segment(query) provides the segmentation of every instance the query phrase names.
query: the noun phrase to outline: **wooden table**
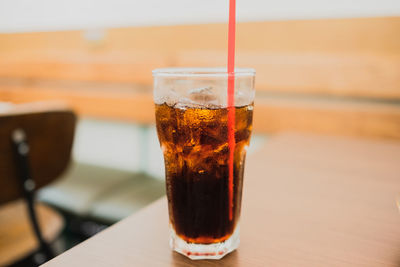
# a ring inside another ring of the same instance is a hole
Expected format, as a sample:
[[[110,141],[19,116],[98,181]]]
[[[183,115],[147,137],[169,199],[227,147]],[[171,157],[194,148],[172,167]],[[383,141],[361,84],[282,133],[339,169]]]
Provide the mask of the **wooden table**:
[[[162,198],[143,210],[133,215],[50,261],[45,266],[203,266],[400,266],[400,214],[398,204],[400,200],[400,143],[392,141],[373,141],[342,138],[286,134],[270,138],[260,150],[248,157],[245,178],[241,228],[241,244],[238,250],[219,261],[192,261],[176,253],[170,251],[168,244],[168,220],[166,199]]]

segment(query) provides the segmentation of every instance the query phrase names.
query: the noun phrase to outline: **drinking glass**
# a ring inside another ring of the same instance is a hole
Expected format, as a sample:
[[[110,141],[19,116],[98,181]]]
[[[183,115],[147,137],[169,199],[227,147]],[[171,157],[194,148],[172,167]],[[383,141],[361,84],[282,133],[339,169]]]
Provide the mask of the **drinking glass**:
[[[153,70],[154,84],[154,96],[157,132],[164,157],[170,228],[171,233],[170,242],[172,249],[192,259],[219,259],[237,248],[239,244],[239,224],[246,150],[249,144],[252,128],[255,70],[236,68],[233,77],[235,83],[234,106],[227,107],[228,74],[224,68],[165,68]],[[228,144],[228,114],[230,108],[234,110],[234,146]],[[230,149],[234,150],[233,155],[233,176],[229,176]]]

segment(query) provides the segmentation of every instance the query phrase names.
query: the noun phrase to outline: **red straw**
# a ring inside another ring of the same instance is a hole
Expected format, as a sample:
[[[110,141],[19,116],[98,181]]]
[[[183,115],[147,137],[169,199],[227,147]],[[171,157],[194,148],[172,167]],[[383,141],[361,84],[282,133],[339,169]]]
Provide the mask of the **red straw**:
[[[230,206],[229,211],[229,220],[232,220],[233,214],[233,179],[234,171],[233,173],[234,162],[235,140],[235,110],[234,101],[235,79],[234,67],[235,63],[235,37],[236,15],[236,0],[229,0],[229,19],[228,42],[228,98],[227,102],[228,112],[228,135],[229,157],[229,161],[228,165],[229,169],[229,202]]]

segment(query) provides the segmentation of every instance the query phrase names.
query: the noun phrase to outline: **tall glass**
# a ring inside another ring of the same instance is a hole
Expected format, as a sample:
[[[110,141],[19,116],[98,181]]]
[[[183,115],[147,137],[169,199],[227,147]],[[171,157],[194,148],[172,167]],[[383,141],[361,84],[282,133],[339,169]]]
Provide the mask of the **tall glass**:
[[[169,216],[171,233],[170,244],[174,250],[192,259],[219,259],[237,248],[239,244],[239,225],[245,156],[251,134],[252,126],[255,70],[251,69],[235,69],[235,139],[233,171],[233,184],[229,177],[228,115],[227,100],[228,73],[222,68],[167,68],[153,70],[154,84],[154,97],[156,112],[156,123],[159,140],[164,155]]]

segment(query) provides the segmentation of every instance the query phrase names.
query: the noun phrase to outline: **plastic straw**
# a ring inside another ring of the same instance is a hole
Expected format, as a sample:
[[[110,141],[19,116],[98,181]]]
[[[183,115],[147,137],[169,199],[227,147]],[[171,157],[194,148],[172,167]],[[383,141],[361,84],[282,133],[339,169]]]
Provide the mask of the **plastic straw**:
[[[228,114],[228,135],[229,157],[228,167],[229,169],[229,202],[230,206],[229,211],[229,220],[233,220],[233,190],[234,162],[235,140],[235,105],[234,101],[235,89],[235,75],[234,71],[235,59],[235,39],[236,17],[236,0],[229,0],[229,13],[228,46],[228,62],[227,66],[228,78],[228,96],[227,100]]]

